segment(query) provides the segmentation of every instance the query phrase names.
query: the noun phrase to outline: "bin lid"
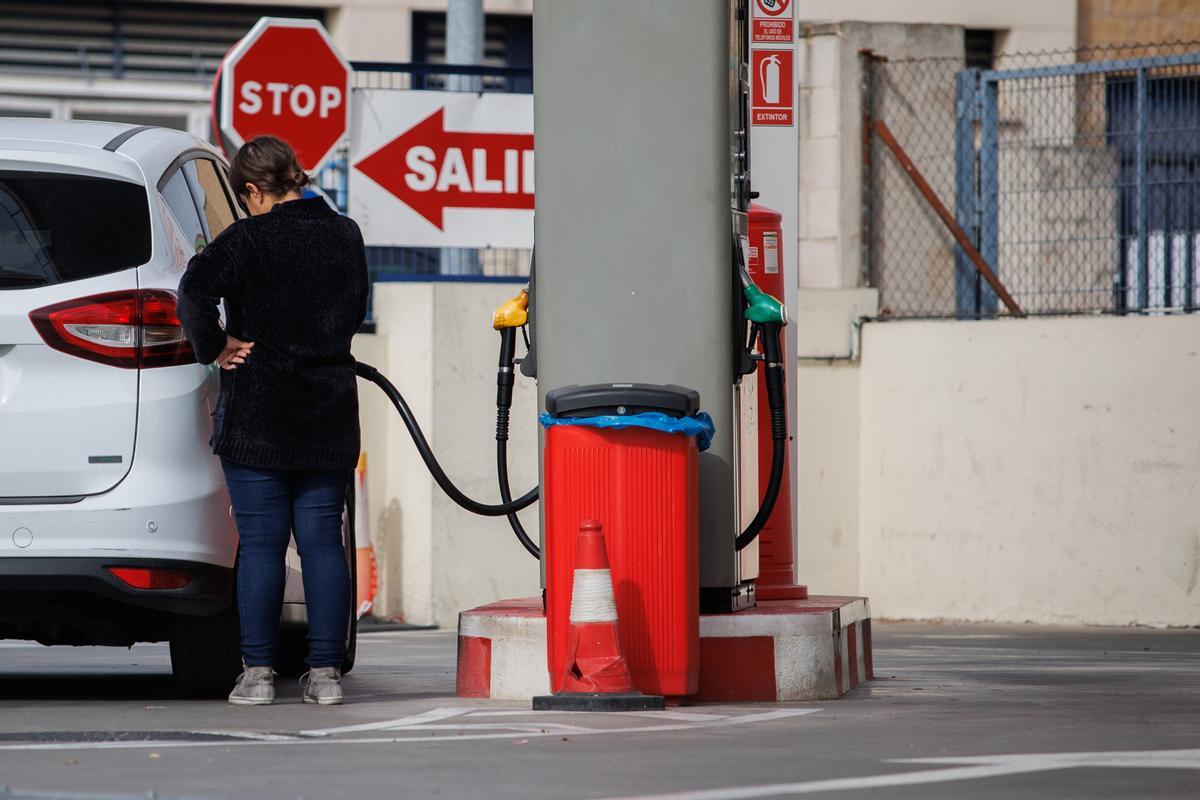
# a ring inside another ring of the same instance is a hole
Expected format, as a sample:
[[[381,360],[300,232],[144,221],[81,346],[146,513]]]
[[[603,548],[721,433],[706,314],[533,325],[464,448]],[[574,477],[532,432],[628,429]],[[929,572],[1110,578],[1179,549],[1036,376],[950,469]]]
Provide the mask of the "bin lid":
[[[662,385],[631,383],[608,383],[610,384],[572,385],[548,391],[545,401],[546,409],[549,414],[560,417],[581,417],[605,415],[630,415],[651,412],[657,412],[677,417],[695,415],[699,409],[699,393],[695,390],[675,385]]]

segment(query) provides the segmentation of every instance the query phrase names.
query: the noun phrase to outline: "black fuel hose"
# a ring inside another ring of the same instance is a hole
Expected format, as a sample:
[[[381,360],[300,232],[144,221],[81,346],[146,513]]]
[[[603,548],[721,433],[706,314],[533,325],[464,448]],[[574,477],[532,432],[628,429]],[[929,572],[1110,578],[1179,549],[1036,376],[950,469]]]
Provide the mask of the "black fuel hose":
[[[787,455],[787,427],[785,374],[780,337],[782,326],[776,323],[766,323],[756,327],[763,347],[763,357],[768,404],[771,418],[772,450],[772,461],[767,487],[758,511],[748,526],[736,539],[735,550],[741,551],[755,540],[767,522],[775,507],[780,492]]]
[[[484,516],[507,516],[528,507],[538,500],[540,488],[536,487],[514,501],[493,505],[481,503],[467,496],[456,487],[439,464],[409,406],[394,385],[374,367],[356,361],[356,374],[362,378],[376,384],[387,396],[403,420],[423,461],[439,486],[450,498],[467,511]]]
[[[507,451],[514,378],[516,328],[503,328],[501,332],[501,342],[497,378],[497,401],[496,431],[497,475],[502,503],[512,503],[508,464]],[[527,533],[516,513],[512,512],[506,515],[509,524],[520,543],[530,555],[540,560],[542,551]]]

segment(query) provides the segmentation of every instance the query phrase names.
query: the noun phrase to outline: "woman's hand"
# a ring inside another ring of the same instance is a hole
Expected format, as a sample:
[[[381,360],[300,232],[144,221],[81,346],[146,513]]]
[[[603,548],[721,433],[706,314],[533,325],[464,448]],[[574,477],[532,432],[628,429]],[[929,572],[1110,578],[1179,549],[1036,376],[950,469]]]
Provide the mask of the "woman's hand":
[[[245,363],[245,359],[249,356],[254,343],[242,341],[234,337],[227,335],[226,346],[216,361],[217,365],[223,370],[235,370],[237,366]]]

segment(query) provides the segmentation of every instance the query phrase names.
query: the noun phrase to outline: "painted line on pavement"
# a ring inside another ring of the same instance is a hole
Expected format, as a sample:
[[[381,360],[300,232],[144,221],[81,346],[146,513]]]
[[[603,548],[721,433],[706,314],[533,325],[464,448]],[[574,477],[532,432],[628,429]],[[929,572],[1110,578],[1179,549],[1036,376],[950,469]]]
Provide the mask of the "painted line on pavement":
[[[473,724],[429,724],[386,729],[390,731],[410,732],[415,731],[460,731],[483,730],[507,730],[525,733],[541,732],[546,733],[577,734],[599,732],[604,730],[572,725],[540,722],[542,723],[511,723],[503,724],[495,723]]]
[[[386,721],[321,729],[300,731],[298,735],[312,737],[326,737],[336,734],[384,730],[414,726],[427,722],[434,722],[465,714],[471,711],[470,707],[463,708],[437,708],[418,714]]]
[[[1165,751],[1130,751],[1083,753],[1055,753],[945,758],[892,759],[890,763],[931,764],[962,764],[967,766],[961,766],[857,777],[696,790],[607,798],[603,800],[752,800],[756,798],[918,785],[1079,768],[1200,769],[1200,749]]]
[[[411,723],[418,716],[432,723],[439,712],[445,715],[437,718],[444,719],[472,710],[439,708],[419,715],[360,726],[347,726],[315,732],[301,732],[306,738],[282,739],[245,739],[230,741],[133,741],[32,743],[0,745],[0,751],[44,751],[166,749],[208,747],[253,747],[325,745],[367,745],[413,743],[449,743],[469,741],[561,737],[565,734],[541,724],[536,731],[512,731],[473,734],[467,733],[451,736],[432,736],[333,738],[328,731],[353,732],[365,730],[385,731],[387,726],[405,725],[404,732],[433,731],[432,727]],[[815,713],[821,709],[801,708],[724,718],[711,723],[697,724],[684,723],[608,728],[588,728],[572,732],[570,736],[586,736],[610,734],[634,734],[709,730],[723,727],[781,720]],[[453,726],[460,731],[491,726]]]
[[[709,714],[672,711],[642,711],[604,712],[609,717],[632,716],[641,716],[687,722],[706,723],[720,720],[729,716],[722,714]],[[473,717],[510,717],[552,714],[553,715],[574,715],[593,712],[563,711],[537,711],[528,710],[474,711],[466,716]]]
[[[298,735],[264,733],[240,731],[236,731],[216,730],[217,731],[189,731],[189,733],[207,736],[225,736],[258,741],[299,741]]]

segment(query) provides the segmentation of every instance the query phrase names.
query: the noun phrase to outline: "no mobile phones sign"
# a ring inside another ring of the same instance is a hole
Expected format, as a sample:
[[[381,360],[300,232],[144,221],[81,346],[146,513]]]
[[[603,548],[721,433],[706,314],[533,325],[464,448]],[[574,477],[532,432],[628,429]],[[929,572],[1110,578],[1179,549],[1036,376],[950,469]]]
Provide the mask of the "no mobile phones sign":
[[[769,43],[774,44],[791,44],[794,40],[795,31],[794,20],[794,6],[791,0],[753,0],[751,27],[751,44]]]

